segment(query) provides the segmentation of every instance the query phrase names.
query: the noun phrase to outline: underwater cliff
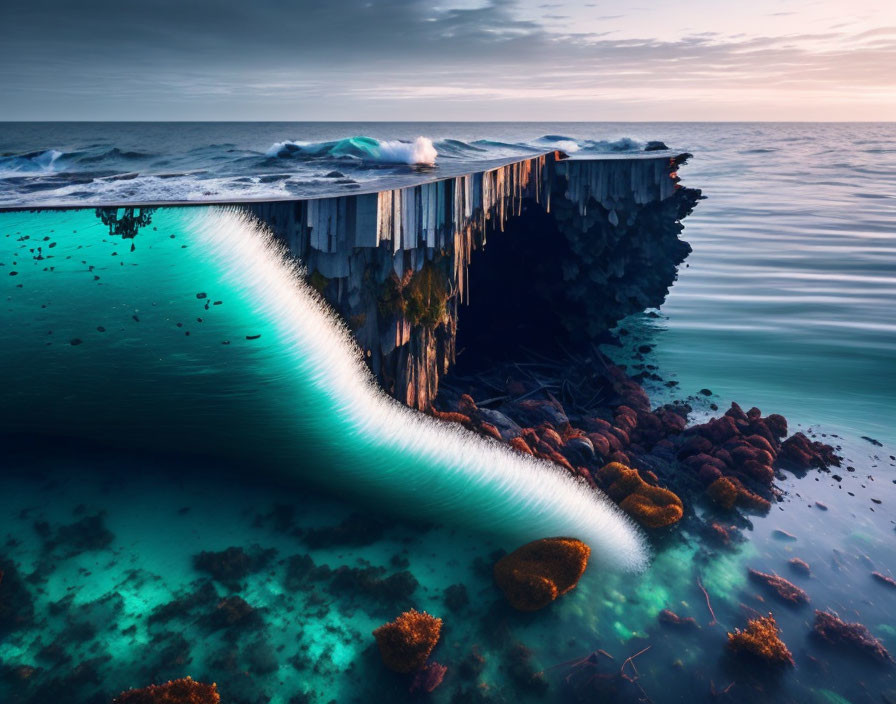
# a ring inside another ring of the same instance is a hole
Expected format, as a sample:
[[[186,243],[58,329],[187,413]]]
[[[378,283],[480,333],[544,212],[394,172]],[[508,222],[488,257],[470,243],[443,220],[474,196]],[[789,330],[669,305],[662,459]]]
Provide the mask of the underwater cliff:
[[[523,307],[529,315],[538,308],[551,326],[542,333],[595,336],[631,313],[660,305],[675,277],[677,266],[691,250],[678,239],[682,220],[700,199],[700,190],[680,186],[677,171],[690,155],[571,159],[553,152],[489,169],[401,189],[310,200],[248,204],[243,207],[263,221],[306,267],[309,282],[335,307],[352,332],[376,378],[388,392],[411,407],[428,410],[438,392],[439,380],[455,362],[459,321],[474,298],[468,336],[483,328],[495,332],[508,324],[507,311]],[[500,252],[477,266],[473,262],[495,247]],[[504,320],[480,320],[490,309]],[[520,297],[513,287],[521,283],[525,291]],[[547,267],[557,276],[538,276]]]

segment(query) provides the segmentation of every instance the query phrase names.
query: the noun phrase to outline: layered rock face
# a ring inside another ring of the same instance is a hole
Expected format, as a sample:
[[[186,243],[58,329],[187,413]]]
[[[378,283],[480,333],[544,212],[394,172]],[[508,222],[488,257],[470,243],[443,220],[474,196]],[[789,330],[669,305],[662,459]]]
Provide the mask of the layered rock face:
[[[515,318],[528,308],[551,321],[568,334],[598,333],[629,313],[660,304],[690,248],[678,239],[680,221],[694,206],[701,193],[679,186],[676,171],[687,155],[568,160],[556,151],[473,173],[406,188],[303,201],[243,205],[265,223],[306,266],[309,283],[334,307],[351,330],[375,376],[388,392],[411,407],[429,410],[441,378],[455,361],[458,330],[469,316],[472,335],[479,329],[502,330],[472,311],[493,309],[494,290],[485,285],[481,295],[471,285],[471,273],[495,283]],[[475,261],[474,253],[489,252],[495,242],[496,260]],[[521,281],[529,283],[522,301],[512,287]],[[501,254],[508,247],[517,254],[512,258]],[[508,279],[506,290],[500,290],[502,279]]]

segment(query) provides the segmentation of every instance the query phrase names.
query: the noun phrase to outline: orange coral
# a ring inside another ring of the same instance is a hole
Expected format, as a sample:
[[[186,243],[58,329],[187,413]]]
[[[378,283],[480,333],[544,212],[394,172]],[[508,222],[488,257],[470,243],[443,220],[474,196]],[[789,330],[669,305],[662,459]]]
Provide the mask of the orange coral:
[[[194,681],[190,676],[158,685],[152,685],[139,689],[133,689],[122,693],[114,700],[114,704],[219,704],[220,698],[215,683],[207,684]]]
[[[606,491],[610,498],[618,502],[621,508],[645,527],[658,528],[675,524],[683,515],[683,505],[679,497],[670,490],[648,484],[643,480],[638,471],[618,462],[611,462],[598,470],[598,479],[607,487]]]
[[[409,673],[423,668],[429,655],[439,640],[443,620],[412,609],[398,616],[394,621],[384,624],[373,631],[384,665],[392,670],[401,673]]]
[[[729,477],[722,476],[713,481],[707,489],[707,493],[711,500],[727,510],[733,509],[735,505],[745,508],[761,511],[768,511],[770,507],[770,502],[758,495],[748,490],[736,479]]]
[[[734,633],[728,633],[728,646],[731,651],[737,654],[746,655],[772,665],[794,665],[794,661],[791,653],[779,636],[779,630],[773,616],[770,612],[769,616],[748,620],[746,630],[736,629]]]
[[[573,589],[584,572],[590,555],[590,547],[581,541],[570,538],[548,538],[530,542],[502,558],[494,565],[494,580],[513,607],[522,611],[536,611],[546,606],[560,596]]]
[[[711,500],[727,510],[733,509],[738,497],[738,488],[732,480],[726,477],[719,477],[708,486],[707,493]]]

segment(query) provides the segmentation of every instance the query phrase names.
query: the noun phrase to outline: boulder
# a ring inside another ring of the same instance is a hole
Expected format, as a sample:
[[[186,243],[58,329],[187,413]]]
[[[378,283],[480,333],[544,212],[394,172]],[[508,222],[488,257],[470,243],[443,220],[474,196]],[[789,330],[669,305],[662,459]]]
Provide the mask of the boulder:
[[[586,568],[590,553],[590,547],[577,539],[559,537],[536,540],[525,545],[498,560],[494,567],[494,580],[512,606],[521,611],[536,611],[546,606],[575,587]]]

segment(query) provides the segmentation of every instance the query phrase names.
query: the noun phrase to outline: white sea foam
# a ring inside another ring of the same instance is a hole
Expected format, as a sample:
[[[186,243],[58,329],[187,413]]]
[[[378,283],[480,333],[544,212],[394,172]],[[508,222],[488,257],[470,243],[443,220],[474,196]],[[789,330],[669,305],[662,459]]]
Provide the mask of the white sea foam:
[[[190,224],[205,252],[227,279],[237,284],[256,308],[254,312],[275,324],[294,373],[320,397],[320,407],[314,408],[314,421],[340,425],[349,429],[333,440],[343,457],[326,475],[338,487],[352,487],[371,496],[383,496],[407,508],[410,513],[482,529],[518,540],[564,535],[579,538],[592,546],[593,561],[606,567],[636,570],[646,567],[647,551],[639,529],[606,497],[549,463],[516,453],[505,446],[409,409],[386,395],[377,387],[350,335],[329,308],[301,278],[299,264],[286,257],[282,249],[259,222],[238,209],[218,208],[201,211]],[[345,452],[357,454],[346,461]]]
[[[386,141],[380,142],[379,151],[379,160],[386,163],[402,163],[422,165],[431,165],[435,163],[438,153],[432,142],[429,138],[419,136],[411,143],[396,141]]]

